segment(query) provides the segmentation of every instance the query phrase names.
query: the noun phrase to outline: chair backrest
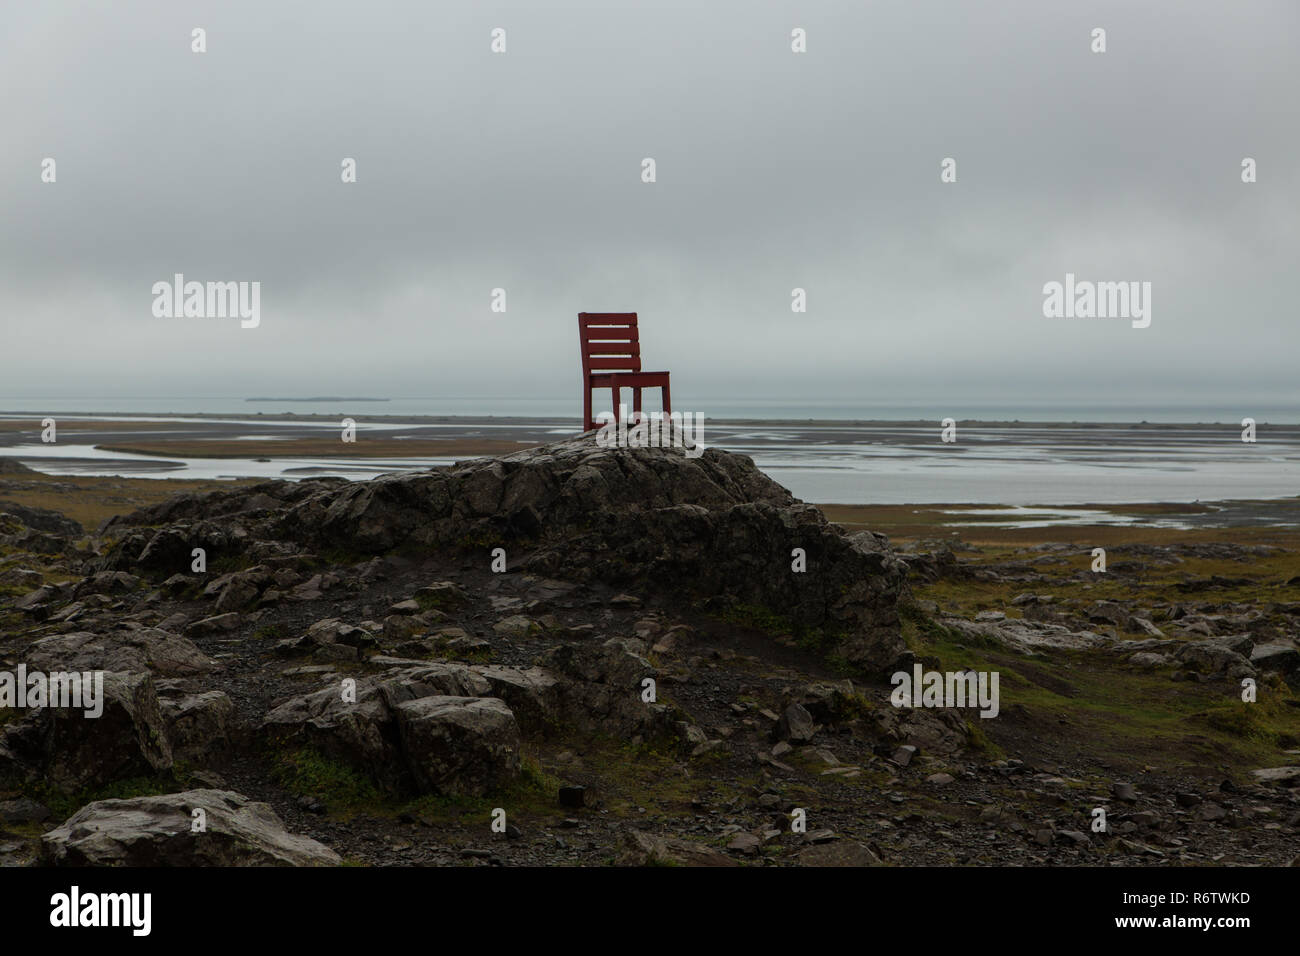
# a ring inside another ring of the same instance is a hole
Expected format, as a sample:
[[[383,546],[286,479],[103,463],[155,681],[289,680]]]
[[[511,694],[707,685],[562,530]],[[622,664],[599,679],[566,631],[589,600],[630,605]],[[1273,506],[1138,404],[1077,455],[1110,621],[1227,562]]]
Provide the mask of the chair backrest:
[[[606,372],[640,372],[641,366],[637,320],[637,313],[578,313],[584,379],[594,370]]]

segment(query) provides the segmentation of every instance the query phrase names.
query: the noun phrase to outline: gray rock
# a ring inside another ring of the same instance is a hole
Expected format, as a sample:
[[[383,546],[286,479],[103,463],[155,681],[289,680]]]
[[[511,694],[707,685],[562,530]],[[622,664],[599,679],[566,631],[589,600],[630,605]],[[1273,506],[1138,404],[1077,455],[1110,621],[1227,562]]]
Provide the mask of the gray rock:
[[[664,704],[643,702],[642,680],[657,677],[657,670],[643,657],[644,643],[636,640],[614,638],[600,644],[561,644],[542,657],[541,664],[560,684],[555,697],[560,721],[585,733],[597,732],[626,736],[675,735],[675,723],[683,718]]]
[[[1269,785],[1276,785],[1284,787],[1295,787],[1300,786],[1300,766],[1285,766],[1280,767],[1252,770],[1251,774],[1257,783]]]
[[[103,711],[97,718],[86,717],[83,709],[66,709],[47,707],[28,712],[22,719],[5,725],[0,736],[0,780],[19,781],[37,779],[61,792],[72,793],[135,776],[147,776],[171,768],[173,757],[152,678],[146,673],[108,673],[103,676]]]
[[[79,632],[48,637],[33,642],[24,654],[24,659],[30,668],[47,672],[58,671],[92,671],[96,670],[126,672],[151,671],[159,676],[176,677],[206,674],[220,667],[188,639],[157,628],[146,628],[133,631],[118,631],[107,634]]]
[[[233,611],[201,619],[189,625],[186,631],[186,636],[206,636],[230,632],[236,629],[240,623],[240,614]]]
[[[213,691],[191,694],[163,689],[160,693],[160,706],[168,727],[168,735],[175,758],[202,765],[230,750],[234,720],[234,706],[228,695],[220,691]]]
[[[1163,667],[1172,666],[1174,660],[1166,655],[1150,652],[1138,652],[1128,657],[1128,663],[1136,667],[1147,669],[1153,669]]]
[[[417,592],[417,600],[428,606],[443,610],[450,610],[466,606],[469,602],[469,597],[465,591],[453,582],[445,581],[431,583]]]
[[[940,622],[943,626],[970,639],[991,641],[1022,653],[1031,655],[1045,649],[1089,649],[1101,647],[1109,643],[1108,639],[1088,631],[1073,631],[1065,626],[1044,621],[1020,619],[979,622],[956,617],[943,617]]]
[[[540,629],[536,621],[524,615],[512,615],[501,620],[493,625],[493,631],[499,636],[510,639],[519,639],[526,638]]]
[[[801,851],[796,858],[798,865],[822,867],[862,867],[883,865],[878,855],[865,845],[850,841],[842,840],[809,846]]]
[[[547,732],[552,729],[559,711],[559,683],[549,672],[537,667],[523,669],[492,665],[470,667],[473,671],[485,679],[490,686],[489,695],[503,700],[515,715],[523,732],[527,734]]]
[[[712,848],[673,837],[662,836],[633,829],[625,835],[627,848],[619,862],[626,866],[646,866],[661,865],[723,867],[740,865],[732,857]]]
[[[520,773],[519,732],[513,713],[502,701],[492,698],[434,696],[417,698],[398,704],[395,709],[403,749],[419,792],[482,795],[510,783]]]
[[[1300,650],[1293,646],[1286,644],[1260,644],[1253,648],[1250,655],[1250,663],[1261,672],[1269,672],[1281,674],[1288,682],[1294,683],[1300,676]]]
[[[315,622],[308,630],[304,636],[305,641],[316,646],[343,645],[354,648],[365,648],[377,646],[377,642],[373,634],[363,628],[347,623],[335,618]]]
[[[753,834],[741,831],[733,835],[726,848],[730,851],[737,852],[747,855],[753,855],[757,853],[761,845],[761,839]]]
[[[42,574],[34,570],[23,568],[10,568],[0,573],[0,586],[13,587],[38,588],[45,582]]]
[[[1257,670],[1244,655],[1250,653],[1251,645],[1247,637],[1245,643],[1233,638],[1221,638],[1196,641],[1185,643],[1176,650],[1174,656],[1188,669],[1202,675],[1226,677],[1232,679],[1257,676]]]
[[[791,703],[785,708],[775,729],[775,739],[788,741],[793,744],[806,743],[812,740],[816,732],[816,728],[812,717],[804,707],[797,703]]]
[[[0,819],[7,823],[15,824],[38,823],[42,822],[49,818],[51,814],[49,808],[25,796],[0,802]]]
[[[1091,623],[1109,624],[1122,630],[1131,631],[1138,629],[1131,614],[1120,604],[1108,601],[1095,603],[1085,612],[1088,619]]]
[[[73,590],[73,596],[79,598],[89,595],[126,594],[140,587],[140,577],[123,572],[109,571],[102,571],[91,575],[83,579]]]
[[[1196,810],[1195,816],[1199,820],[1209,822],[1221,820],[1228,816],[1228,812],[1225,808],[1218,804],[1212,803],[1203,803]]]
[[[1136,626],[1135,629],[1140,630],[1149,635],[1156,638],[1163,638],[1165,635],[1152,621],[1144,617],[1134,616],[1132,620]]]
[[[917,747],[912,745],[903,745],[896,750],[892,758],[893,762],[899,766],[904,767],[908,765],[917,752]]]
[[[46,863],[57,866],[330,866],[342,862],[336,853],[314,840],[290,834],[270,806],[229,791],[193,790],[180,793],[91,803],[42,838],[42,850]],[[194,832],[195,809],[202,809],[206,817],[204,832]]]

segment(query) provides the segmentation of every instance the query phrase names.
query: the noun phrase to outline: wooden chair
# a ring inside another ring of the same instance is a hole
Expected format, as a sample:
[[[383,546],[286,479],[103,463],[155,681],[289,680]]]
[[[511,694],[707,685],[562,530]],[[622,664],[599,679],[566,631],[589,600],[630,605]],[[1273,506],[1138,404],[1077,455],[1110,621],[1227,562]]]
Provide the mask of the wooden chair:
[[[584,432],[597,428],[592,416],[592,389],[610,387],[613,403],[612,412],[618,418],[622,387],[633,388],[633,414],[641,413],[641,393],[643,388],[661,388],[663,412],[671,412],[670,399],[669,372],[643,372],[641,366],[637,313],[584,313],[578,315],[584,386]]]

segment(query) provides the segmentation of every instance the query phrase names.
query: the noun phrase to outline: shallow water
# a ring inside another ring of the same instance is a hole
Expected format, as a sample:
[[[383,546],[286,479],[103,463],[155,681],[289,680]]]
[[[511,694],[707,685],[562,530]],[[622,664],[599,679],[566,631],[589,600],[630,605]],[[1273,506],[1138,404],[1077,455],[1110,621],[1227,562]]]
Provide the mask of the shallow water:
[[[1137,427],[1127,424],[1052,426],[961,425],[955,443],[941,442],[939,425],[906,424],[705,422],[705,443],[750,455],[762,469],[802,499],[821,503],[1061,505],[1207,501],[1288,497],[1300,494],[1300,427],[1260,427],[1256,444],[1243,443],[1239,426],[1202,427],[1177,425]],[[453,464],[454,458],[337,459],[308,457],[261,462],[250,459],[167,459],[98,450],[97,443],[126,441],[126,435],[82,428],[60,430],[58,444],[47,445],[10,434],[1,453],[16,457],[38,470],[53,474],[124,475],[215,479],[249,477],[293,479],[329,475],[365,480],[385,472],[415,470]],[[389,438],[484,437],[543,442],[575,433],[575,425],[564,419],[382,423],[357,420],[358,440],[381,431]],[[335,422],[266,418],[255,420],[171,419],[166,434],[259,440],[337,429]],[[118,416],[114,420],[149,420],[142,416]]]

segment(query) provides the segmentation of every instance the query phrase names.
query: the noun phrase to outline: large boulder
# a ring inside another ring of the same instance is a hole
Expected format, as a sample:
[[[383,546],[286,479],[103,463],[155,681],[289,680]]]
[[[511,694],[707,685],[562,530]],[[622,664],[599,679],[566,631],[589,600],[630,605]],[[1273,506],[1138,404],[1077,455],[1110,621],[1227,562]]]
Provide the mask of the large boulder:
[[[1251,650],[1250,662],[1258,671],[1278,673],[1289,683],[1293,685],[1300,684],[1300,651],[1294,646],[1284,643],[1259,644]]]
[[[1248,636],[1227,636],[1185,642],[1174,653],[1175,658],[1188,669],[1207,676],[1220,676],[1235,680],[1244,677],[1256,677],[1258,672],[1247,656],[1252,653],[1253,643]]]
[[[39,781],[66,794],[132,777],[151,775],[171,768],[173,756],[152,678],[146,673],[108,673],[103,675],[101,714],[89,717],[83,708],[44,707],[29,711],[21,720],[7,724],[0,738],[0,783]]]
[[[232,747],[235,721],[234,704],[226,693],[219,691],[209,691],[191,694],[173,686],[159,689],[160,707],[168,729],[168,738],[172,747],[174,758],[202,765],[222,756]]]
[[[78,632],[47,637],[31,643],[23,656],[29,668],[44,671],[89,671],[96,670],[126,672],[151,671],[161,676],[176,677],[204,674],[220,666],[188,639],[157,628],[143,628],[135,631],[118,631],[107,634]]]
[[[520,772],[519,731],[513,713],[501,700],[490,698],[431,696],[401,702],[395,709],[403,749],[419,792],[484,795],[512,781]]]
[[[342,862],[337,854],[317,841],[288,833],[283,823],[268,804],[255,802],[236,792],[203,789],[163,795],[98,801],[86,806],[41,839],[44,860],[54,866],[331,866]],[[196,827],[196,809],[202,810],[203,828]]]
[[[561,683],[552,675],[540,667],[518,668],[495,665],[481,665],[471,668],[490,684],[490,695],[504,701],[514,714],[522,731],[528,734],[546,734],[553,730],[561,705]]]

